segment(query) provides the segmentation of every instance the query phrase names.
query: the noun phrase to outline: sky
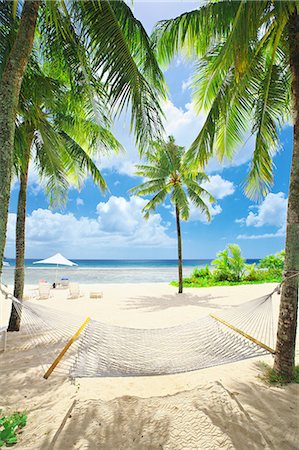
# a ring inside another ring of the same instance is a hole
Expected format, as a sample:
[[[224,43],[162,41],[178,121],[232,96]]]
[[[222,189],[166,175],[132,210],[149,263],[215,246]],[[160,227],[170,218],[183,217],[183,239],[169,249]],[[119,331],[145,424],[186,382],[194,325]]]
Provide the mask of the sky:
[[[141,211],[146,202],[145,198],[129,196],[128,190],[144,180],[134,175],[134,165],[139,163],[139,156],[128,128],[129,118],[122,117],[114,126],[114,133],[127,151],[121,155],[102,156],[98,162],[110,190],[104,196],[88,178],[80,192],[71,188],[66,206],[62,209],[50,209],[42,187],[34,170],[30,170],[27,206],[26,258],[43,258],[59,252],[70,258],[85,259],[173,259],[177,256],[175,220],[171,204],[167,199],[147,221],[143,217]],[[238,243],[245,258],[257,258],[280,251],[284,247],[287,199],[292,149],[292,127],[286,126],[281,133],[281,148],[274,158],[274,184],[270,193],[258,204],[245,197],[243,190],[254,141],[251,137],[237,151],[234,160],[221,165],[213,159],[206,168],[210,179],[204,186],[218,201],[209,208],[213,219],[209,222],[191,206],[189,222],[182,222],[183,254],[184,259],[195,259],[212,258],[229,243]],[[192,65],[178,57],[164,73],[169,89],[169,98],[163,105],[166,133],[175,137],[177,143],[187,148],[199,132],[204,120],[204,114],[196,115],[192,103],[190,85]],[[149,33],[158,20],[167,19],[196,8],[200,2],[146,1],[135,1],[133,10],[136,17],[140,19]],[[18,188],[18,183],[14,182],[12,188],[7,238],[6,257],[15,257],[14,242]]]

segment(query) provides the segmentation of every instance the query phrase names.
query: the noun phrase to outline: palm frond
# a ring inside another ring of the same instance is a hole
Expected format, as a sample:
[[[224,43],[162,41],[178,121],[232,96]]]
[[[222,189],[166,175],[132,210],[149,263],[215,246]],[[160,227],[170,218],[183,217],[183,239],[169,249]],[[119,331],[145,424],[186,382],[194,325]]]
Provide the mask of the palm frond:
[[[105,85],[109,87],[109,95],[112,106],[117,114],[131,106],[131,129],[135,131],[136,142],[141,148],[145,148],[147,143],[160,137],[162,130],[162,112],[159,101],[164,91],[163,86],[163,76],[154,58],[150,44],[145,32],[139,21],[135,19],[127,5],[123,1],[117,2],[103,1],[99,0],[91,2],[79,1],[73,5],[80,11],[83,23],[85,43],[89,44],[90,52],[95,70],[99,72],[105,81]]]
[[[277,150],[279,143],[277,129],[281,119],[281,111],[285,109],[286,78],[281,74],[280,67],[275,64],[275,60],[280,38],[285,25],[283,22],[279,24],[272,46],[271,53],[265,61],[265,70],[261,77],[260,87],[256,103],[254,127],[252,131],[256,134],[256,139],[252,162],[248,176],[245,191],[248,196],[252,198],[266,195],[273,181],[273,165],[272,154]]]
[[[66,149],[68,153],[73,164],[74,168],[70,169],[70,173],[76,172],[76,168],[80,168],[83,172],[84,175],[89,174],[91,175],[93,182],[97,184],[104,193],[107,189],[107,185],[100,171],[96,165],[93,160],[83,148],[73,139],[65,132],[61,131],[60,134],[64,141]]]
[[[282,124],[290,115],[290,80],[287,25],[290,15],[298,11],[298,3],[294,1],[287,2],[263,1],[222,1],[210,2],[196,10],[174,19],[159,23],[154,33],[156,50],[161,62],[167,63],[180,52],[194,58],[203,57],[196,69],[193,85],[193,100],[197,110],[204,108],[208,111],[206,120],[200,132],[187,153],[186,162],[195,170],[206,165],[211,157],[216,155],[221,162],[225,158],[232,158],[238,146],[243,142],[250,132],[255,136],[255,148],[245,191],[249,198],[267,194],[272,182],[273,164],[272,160],[273,154],[279,147],[278,132]]]
[[[144,164],[136,166],[139,169],[137,174],[141,176],[146,177],[146,181],[130,189],[130,193],[136,194],[142,196],[155,195],[145,206],[144,210],[147,218],[150,212],[154,210],[170,193],[170,199],[174,206],[177,207],[183,220],[187,220],[189,216],[190,201],[200,208],[209,218],[209,210],[201,196],[210,201],[215,201],[207,191],[200,186],[200,183],[209,179],[206,175],[186,166],[185,161],[185,151],[183,147],[176,145],[173,137],[169,137],[167,142],[152,143],[152,147],[155,151],[151,153],[147,152],[145,155],[145,159],[150,161],[150,164]],[[186,193],[186,187],[190,192],[189,199]]]
[[[147,220],[149,218],[150,212],[155,211],[158,205],[162,203],[164,203],[163,202],[167,196],[169,191],[168,186],[166,186],[160,190],[144,207],[143,210],[144,216]]]
[[[137,186],[130,189],[129,192],[133,194],[144,196],[150,195],[155,193],[159,191],[165,187],[166,186],[168,186],[167,189],[170,190],[170,186],[164,178],[160,178],[158,179],[154,179],[147,181],[144,182]]]
[[[202,192],[200,196],[197,191],[193,190],[191,186],[187,187],[188,196],[190,200],[196,207],[198,209],[205,215],[208,221],[212,220],[211,219],[210,210],[208,206],[202,197]],[[210,202],[213,199],[209,198]]]
[[[180,184],[177,184],[173,186],[173,187],[171,195],[171,202],[179,209],[181,216],[183,220],[188,220],[189,216],[189,204],[188,199],[186,193],[183,188]]]

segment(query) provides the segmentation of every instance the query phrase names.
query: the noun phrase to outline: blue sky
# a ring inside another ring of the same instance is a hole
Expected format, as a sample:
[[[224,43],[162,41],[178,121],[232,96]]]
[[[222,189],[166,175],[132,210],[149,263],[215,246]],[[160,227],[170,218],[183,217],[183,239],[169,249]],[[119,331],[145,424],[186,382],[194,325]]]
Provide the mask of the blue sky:
[[[103,196],[90,180],[86,180],[85,185],[81,191],[71,190],[66,208],[62,210],[50,210],[41,186],[34,171],[30,172],[28,195],[26,258],[42,258],[59,251],[69,258],[113,259],[156,258],[176,258],[176,233],[172,206],[167,201],[146,222],[140,212],[145,203],[144,199],[129,196],[128,190],[141,181],[134,173],[134,164],[138,163],[139,156],[128,130],[128,119],[122,117],[114,127],[114,132],[125,148],[127,153],[118,156],[114,155],[102,157],[98,162],[108,184],[110,192]],[[207,166],[211,181],[205,186],[217,199],[217,203],[211,207],[212,222],[208,223],[202,215],[192,208],[189,222],[182,225],[184,258],[212,258],[229,243],[236,242],[241,246],[244,256],[254,258],[279,251],[284,247],[287,197],[292,147],[292,129],[288,125],[281,133],[282,150],[275,156],[275,181],[271,192],[260,204],[254,203],[246,198],[242,188],[246,175],[254,141],[250,139],[238,150],[234,161],[221,166],[214,160]],[[165,73],[169,89],[169,99],[163,106],[167,120],[165,126],[168,135],[174,135],[178,144],[188,147],[199,131],[204,119],[203,113],[197,117],[192,107],[191,94],[188,84],[193,66],[177,58]],[[197,7],[198,2],[157,2],[153,1],[143,2],[135,1],[134,12],[149,32],[158,20],[172,17]],[[6,256],[14,257],[14,236],[18,187],[15,182],[12,189]]]

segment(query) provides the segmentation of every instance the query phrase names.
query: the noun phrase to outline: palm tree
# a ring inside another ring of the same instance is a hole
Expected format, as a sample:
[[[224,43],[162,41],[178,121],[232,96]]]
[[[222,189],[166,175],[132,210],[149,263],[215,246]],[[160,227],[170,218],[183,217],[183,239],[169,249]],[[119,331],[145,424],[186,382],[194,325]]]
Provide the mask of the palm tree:
[[[19,94],[23,77],[33,45],[34,36],[37,17],[40,1],[31,1],[25,0],[19,25],[14,37],[14,41],[8,56],[5,60],[5,67],[2,71],[1,75],[0,94],[0,278],[1,276],[6,237],[6,233],[8,214],[8,208],[10,196],[11,175],[12,171],[14,142],[15,124]],[[15,31],[7,11],[12,14],[12,9],[7,5],[14,5],[14,3],[3,0],[0,4],[0,18],[1,22],[0,31],[0,35],[1,47],[7,41],[9,34]]]
[[[209,2],[197,10],[186,13],[175,19],[162,22],[156,27],[155,40],[160,60],[167,64],[180,49],[198,61],[194,78],[194,101],[198,109],[203,108],[207,110],[206,122],[188,152],[189,162],[203,168],[212,155],[217,155],[220,161],[225,157],[231,158],[237,145],[242,142],[249,130],[256,138],[250,170],[246,181],[245,192],[251,198],[265,195],[270,188],[273,180],[273,156],[279,146],[279,131],[283,123],[292,118],[294,129],[293,154],[289,188],[285,256],[285,279],[282,288],[274,369],[289,382],[294,375],[295,340],[297,324],[298,291],[299,253],[299,179],[298,175],[299,167],[299,5],[297,1],[262,0],[258,1],[239,0],[235,1],[224,0],[217,2]]]
[[[105,114],[110,109],[116,114],[131,108],[131,127],[134,132],[138,144],[159,137],[162,127],[159,100],[164,94],[164,79],[155,59],[149,39],[142,25],[133,15],[129,7],[123,0],[117,1],[103,0],[89,1],[79,0],[71,2],[46,0],[42,2],[29,0],[8,2],[1,0],[0,5],[0,46],[12,37],[11,46],[4,59],[1,75],[0,98],[0,273],[1,276],[5,243],[13,159],[15,124],[21,84],[31,52],[34,38],[45,61],[50,61],[61,66],[76,85],[80,83],[88,88],[91,106],[96,96],[101,102],[100,114]]]
[[[168,142],[162,143],[153,143],[152,148],[146,155],[147,165],[136,165],[138,170],[136,174],[148,180],[135,187],[130,190],[131,193],[143,196],[154,195],[142,209],[147,219],[151,211],[155,211],[157,206],[164,202],[165,198],[170,194],[170,199],[175,209],[178,246],[178,265],[179,293],[183,292],[182,254],[181,219],[188,220],[190,209],[190,201],[210,220],[210,215],[209,208],[206,202],[213,202],[214,198],[200,185],[203,181],[208,181],[208,176],[202,173],[191,171],[187,168],[184,158],[185,154],[184,148],[176,145],[173,137],[169,137]]]
[[[87,174],[91,174],[93,180],[104,192],[106,184],[92,157],[102,150],[117,150],[121,147],[109,130],[98,123],[89,110],[89,100],[83,88],[79,93],[72,93],[73,87],[67,85],[64,73],[54,79],[46,75],[35,61],[30,61],[22,83],[15,137],[15,164],[20,184],[18,202],[16,229],[16,264],[14,286],[14,296],[19,299],[23,299],[24,279],[25,233],[27,187],[29,163],[33,158],[35,167],[39,173],[41,180],[45,185],[51,204],[59,204],[64,200],[70,183],[80,186],[81,180]],[[9,324],[8,331],[19,331],[21,317],[13,306]],[[46,68],[51,71],[48,63]]]

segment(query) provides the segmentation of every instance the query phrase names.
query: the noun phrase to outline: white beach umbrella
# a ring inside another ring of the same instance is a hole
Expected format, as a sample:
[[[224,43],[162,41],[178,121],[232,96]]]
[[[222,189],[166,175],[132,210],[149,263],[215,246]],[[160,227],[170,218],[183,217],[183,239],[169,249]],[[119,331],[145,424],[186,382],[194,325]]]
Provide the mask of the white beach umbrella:
[[[62,255],[60,253],[56,253],[56,254],[50,257],[39,261],[33,262],[33,264],[49,264],[56,265],[56,266],[58,270],[58,266],[77,266],[77,264],[67,259]],[[57,278],[57,271],[56,269],[55,282]]]

